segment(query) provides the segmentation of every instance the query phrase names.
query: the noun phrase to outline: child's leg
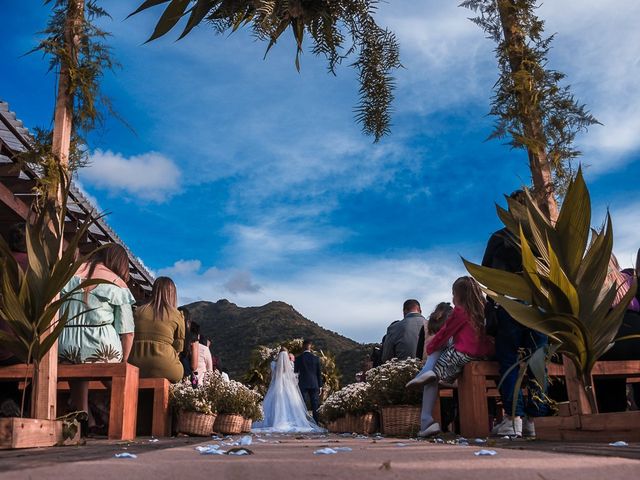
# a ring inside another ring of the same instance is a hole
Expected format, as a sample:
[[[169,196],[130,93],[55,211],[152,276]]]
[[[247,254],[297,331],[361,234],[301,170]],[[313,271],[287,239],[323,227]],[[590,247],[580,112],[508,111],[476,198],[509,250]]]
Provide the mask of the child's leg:
[[[419,375],[431,370],[433,370],[441,354],[441,350],[438,350],[428,355],[427,359],[423,367],[419,373],[417,374]]]
[[[438,384],[434,382],[426,385],[423,390],[423,394],[421,416],[421,430],[424,430],[434,423],[433,414],[433,410],[435,406],[435,403],[438,399]]]

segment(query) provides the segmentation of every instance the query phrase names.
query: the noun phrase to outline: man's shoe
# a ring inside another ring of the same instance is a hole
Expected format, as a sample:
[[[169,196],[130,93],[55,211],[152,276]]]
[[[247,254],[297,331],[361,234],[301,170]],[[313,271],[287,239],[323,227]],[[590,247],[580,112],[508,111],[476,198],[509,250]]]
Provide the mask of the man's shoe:
[[[521,437],[523,432],[523,422],[521,417],[513,417],[505,416],[503,420],[493,428],[492,435],[498,436]]]
[[[423,430],[419,432],[418,432],[417,436],[421,438],[426,438],[437,434],[441,432],[441,429],[439,423],[435,422],[430,425],[430,426]]]
[[[416,388],[421,387],[429,383],[433,382],[437,380],[437,375],[431,370],[420,374],[406,384],[406,388]]]
[[[536,437],[535,427],[534,420],[530,417],[526,417],[523,419],[522,426],[522,436],[532,438]]]

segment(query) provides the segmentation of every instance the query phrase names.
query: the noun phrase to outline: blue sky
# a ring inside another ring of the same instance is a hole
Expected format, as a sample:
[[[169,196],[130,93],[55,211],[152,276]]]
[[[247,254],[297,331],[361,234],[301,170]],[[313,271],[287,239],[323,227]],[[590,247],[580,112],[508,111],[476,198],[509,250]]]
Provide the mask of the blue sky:
[[[404,298],[420,298],[425,310],[450,297],[450,284],[464,272],[458,256],[480,261],[488,235],[499,226],[492,203],[529,180],[525,154],[486,140],[493,121],[486,115],[497,72],[491,44],[453,0],[392,0],[381,6],[377,20],[397,32],[404,69],[398,72],[392,135],[374,145],[352,120],[358,90],[354,72],[345,64],[335,77],[327,74],[324,62],[305,52],[300,74],[294,69],[294,50],[289,37],[283,38],[263,61],[265,45],[255,41],[247,31],[220,38],[204,25],[178,43],[174,34],[144,46],[159,11],[123,20],[138,3],[132,0],[107,2],[113,19],[103,26],[114,34],[110,42],[122,68],[104,79],[104,88],[119,112],[135,128],[135,134],[113,119],[91,137],[92,165],[80,173],[79,182],[103,210],[111,212],[108,221],[151,270],[177,280],[182,301],[228,299],[245,307],[282,299],[316,322],[360,341],[378,341],[389,322],[399,316]],[[615,9],[598,0],[555,0],[540,7],[550,33],[557,32],[550,65],[566,73],[576,95],[605,124],[578,138],[595,207],[594,226],[600,225],[607,207],[613,214],[617,253],[622,265],[630,265],[639,243],[640,115],[640,32],[634,22],[640,15],[640,4],[634,0],[617,0]],[[21,56],[37,43],[37,32],[44,28],[48,11],[40,1],[8,2],[0,1],[2,60],[0,95],[29,127],[51,125],[55,80],[40,55]]]

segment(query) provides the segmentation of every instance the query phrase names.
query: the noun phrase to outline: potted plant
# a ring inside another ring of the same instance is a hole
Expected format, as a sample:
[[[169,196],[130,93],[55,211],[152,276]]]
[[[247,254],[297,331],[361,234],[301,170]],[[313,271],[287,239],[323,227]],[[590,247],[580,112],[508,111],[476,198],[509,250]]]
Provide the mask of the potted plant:
[[[262,396],[257,392],[250,389],[240,382],[231,380],[227,382],[222,381],[216,385],[215,391],[211,394],[216,396],[218,413],[214,427],[214,431],[224,434],[238,434],[248,430],[252,421],[257,421],[262,419],[262,412],[260,408],[260,403]]]
[[[31,377],[32,389],[31,416],[35,417],[35,396],[38,389],[40,362],[57,340],[69,318],[68,309],[64,306],[73,301],[72,296],[82,289],[105,282],[101,280],[85,280],[74,289],[64,294],[59,293],[89,256],[77,256],[79,244],[94,221],[90,217],[80,225],[72,236],[64,236],[68,183],[63,180],[60,185],[63,201],[57,207],[53,202],[45,201],[34,205],[26,225],[26,241],[29,266],[25,271],[19,266],[5,240],[0,236],[0,274],[1,284],[0,316],[10,331],[0,333],[0,343],[20,360],[33,369],[25,368],[25,384]],[[63,428],[62,421],[35,419],[30,420],[5,418],[0,420],[0,426],[14,432],[8,441],[0,445],[11,448],[52,445],[64,441],[63,431],[77,433],[77,428]],[[21,414],[24,418],[25,398],[23,394]],[[20,432],[25,433],[26,442],[20,441]]]
[[[613,244],[612,222],[608,215],[604,226],[598,231],[591,229],[591,207],[589,193],[580,168],[575,178],[570,184],[557,221],[553,224],[544,216],[528,191],[525,206],[509,199],[509,210],[498,208],[498,215],[505,225],[519,241],[523,262],[523,273],[516,274],[484,267],[465,261],[468,271],[485,287],[485,292],[506,310],[515,320],[549,337],[552,350],[569,358],[578,374],[578,380],[593,412],[598,412],[591,374],[596,361],[616,342],[624,339],[616,338],[626,309],[637,289],[635,282],[617,306],[611,307],[619,286],[606,283]],[[540,353],[531,356],[528,361],[532,371],[542,383],[545,372],[544,363],[548,355]],[[583,415],[575,425],[582,427],[582,422],[590,422],[595,415]],[[521,367],[520,380],[527,369]],[[541,425],[547,420],[539,419]]]
[[[177,432],[195,436],[207,436],[211,435],[216,417],[216,407],[215,403],[212,399],[210,393],[218,382],[210,376],[204,376],[202,383],[199,387],[193,387],[191,383],[188,379],[170,386],[170,403],[176,412],[177,416]]]
[[[370,385],[372,401],[380,408],[383,433],[393,436],[415,435],[420,429],[421,391],[405,388],[406,383],[417,375],[421,368],[421,362],[417,357],[404,360],[393,359],[378,367],[372,369],[367,372],[367,380]]]
[[[361,382],[348,385],[330,395],[321,406],[319,410],[320,415],[330,431],[339,433],[346,432],[365,434],[370,434],[378,431],[378,418],[373,401],[371,393],[371,387],[370,383]]]

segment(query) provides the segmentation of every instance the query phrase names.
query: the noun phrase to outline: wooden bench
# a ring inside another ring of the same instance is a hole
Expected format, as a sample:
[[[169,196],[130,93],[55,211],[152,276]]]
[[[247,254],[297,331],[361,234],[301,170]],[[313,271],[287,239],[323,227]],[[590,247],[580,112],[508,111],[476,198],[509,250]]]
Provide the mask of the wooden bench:
[[[500,381],[499,366],[497,362],[481,361],[474,361],[465,366],[462,374],[458,379],[459,414],[460,418],[460,434],[466,437],[486,437],[490,431],[488,407],[487,398],[495,393],[495,384]],[[623,378],[640,377],[640,361],[602,361],[595,364],[592,374],[593,377]],[[549,364],[547,374],[551,377],[564,377],[564,367],[560,364]]]
[[[136,435],[136,422],[139,381],[139,368],[127,363],[88,363],[75,365],[65,364],[58,364],[58,379],[62,381],[77,380],[91,381],[95,380],[111,382],[109,425],[108,438],[114,440],[133,440]],[[13,380],[18,381],[33,377],[33,367],[22,364],[6,367],[0,367],[0,380]]]
[[[169,392],[170,382],[164,378],[139,378],[139,393],[145,390],[151,390],[152,396],[151,433],[152,437],[167,437],[171,436],[171,410],[169,407]],[[109,387],[100,381],[91,381],[89,384],[89,390],[105,390]],[[70,387],[68,381],[58,381],[58,391],[68,391]],[[144,408],[140,403],[140,396],[138,396],[138,406]]]

